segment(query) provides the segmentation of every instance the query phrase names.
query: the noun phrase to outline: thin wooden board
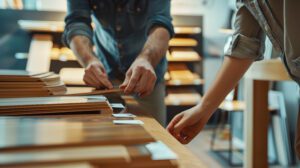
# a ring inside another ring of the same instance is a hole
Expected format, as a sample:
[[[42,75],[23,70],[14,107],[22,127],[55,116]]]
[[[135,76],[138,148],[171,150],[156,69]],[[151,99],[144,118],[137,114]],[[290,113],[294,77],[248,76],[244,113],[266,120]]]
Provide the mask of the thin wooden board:
[[[102,146],[80,147],[67,148],[55,149],[43,149],[31,151],[23,151],[7,153],[0,153],[0,166],[4,167],[7,166],[29,166],[51,164],[56,163],[70,163],[91,162],[95,162],[99,164],[116,163],[122,164],[128,162],[129,158],[129,155],[125,147],[120,145],[114,146]]]
[[[0,118],[0,126],[3,131],[4,135],[0,137],[0,152],[17,150],[38,149],[64,147],[86,146],[103,145],[129,145],[142,144],[154,141],[153,137],[140,125],[114,125],[112,121],[114,118],[107,118],[104,120],[95,122],[91,121],[81,122],[80,120],[75,122],[61,119],[46,119],[19,117],[10,117],[6,118]]]

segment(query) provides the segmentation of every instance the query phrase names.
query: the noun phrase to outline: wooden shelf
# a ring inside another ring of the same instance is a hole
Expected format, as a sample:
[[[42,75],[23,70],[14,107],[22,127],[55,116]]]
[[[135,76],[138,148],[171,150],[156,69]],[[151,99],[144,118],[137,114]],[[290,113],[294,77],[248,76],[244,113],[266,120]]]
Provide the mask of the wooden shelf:
[[[174,30],[176,34],[198,34],[202,32],[200,31],[202,31],[200,27],[175,27]]]
[[[202,58],[197,52],[192,49],[174,49],[167,53],[167,60],[170,62],[198,62],[202,60]]]
[[[201,98],[201,96],[196,90],[192,89],[168,89],[168,93],[166,97],[165,98],[165,104],[168,106],[191,106],[195,105],[200,102]]]
[[[198,44],[197,40],[196,40],[192,38],[174,38],[170,40],[169,45],[171,47],[196,47]]]
[[[223,101],[219,107],[220,109],[228,111],[244,111],[245,109],[245,102],[243,101],[237,101],[239,100],[231,101],[225,101],[227,100]]]
[[[220,30],[219,28],[219,32],[223,34],[231,35],[235,32],[234,31],[233,29],[229,29],[221,28]]]
[[[204,80],[200,78],[198,74],[194,73],[193,76],[194,74],[194,78],[192,79],[173,79],[166,81],[166,85],[169,86],[185,86],[198,85],[202,85],[204,84]]]
[[[52,61],[53,60],[66,61],[76,61],[77,59],[76,57],[70,49],[66,47],[62,47],[64,48],[52,48],[50,57]]]
[[[182,86],[197,85],[202,85],[204,82],[200,77],[199,75],[190,71],[186,65],[187,64],[180,63],[182,64],[170,64],[168,68],[168,73],[166,73],[165,78],[167,87],[168,86],[179,86],[184,85]]]
[[[18,20],[18,23],[21,28],[25,30],[35,32],[33,31],[44,32],[58,32],[60,33],[64,31],[64,29],[65,23],[62,21],[48,21],[30,20]]]

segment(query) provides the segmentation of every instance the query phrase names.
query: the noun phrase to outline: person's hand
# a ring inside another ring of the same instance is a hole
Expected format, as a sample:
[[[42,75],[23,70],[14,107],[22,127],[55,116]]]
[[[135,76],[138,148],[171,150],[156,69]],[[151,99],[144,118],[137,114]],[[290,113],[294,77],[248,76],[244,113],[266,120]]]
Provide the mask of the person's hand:
[[[136,93],[140,96],[143,97],[149,95],[153,90],[157,78],[153,67],[147,59],[143,58],[137,58],[131,66],[126,73],[126,76],[124,81],[120,86],[120,88],[125,91],[124,92],[125,94]]]
[[[102,63],[98,60],[96,59],[89,62],[86,67],[85,70],[84,78],[83,79],[85,83],[89,86],[91,86],[99,89],[100,88],[105,88],[112,89],[113,87],[112,83],[109,80],[104,67]]]
[[[187,144],[188,143],[201,131],[207,122],[210,116],[205,113],[199,111],[198,106],[194,107],[183,112],[182,112],[174,117],[167,127],[167,129],[177,140],[183,144]]]

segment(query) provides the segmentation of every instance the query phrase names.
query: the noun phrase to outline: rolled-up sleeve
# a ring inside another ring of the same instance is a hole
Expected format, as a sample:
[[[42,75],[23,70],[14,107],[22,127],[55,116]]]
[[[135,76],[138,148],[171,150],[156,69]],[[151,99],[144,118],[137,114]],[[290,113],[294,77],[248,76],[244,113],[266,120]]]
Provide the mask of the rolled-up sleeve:
[[[236,16],[234,24],[234,33],[232,36],[231,41],[229,47],[225,51],[225,55],[228,56],[232,57],[248,59],[259,60],[263,59],[264,47],[265,36],[260,26],[253,16],[244,4],[243,2],[237,2],[237,9]]]
[[[149,33],[153,27],[158,26],[163,27],[167,29],[170,35],[170,37],[173,37],[174,35],[174,29],[172,23],[172,18],[170,12],[170,0],[153,0],[149,1],[150,4],[148,10],[149,8],[149,16],[147,20],[147,31],[146,31],[149,35]]]
[[[71,40],[74,36],[79,35],[85,36],[90,39],[91,43],[92,41],[93,35],[93,31],[91,25],[91,11],[89,1],[85,0],[68,0],[67,3],[68,7],[67,11],[67,15],[65,19],[65,29],[63,35],[63,43],[67,46],[69,46]]]

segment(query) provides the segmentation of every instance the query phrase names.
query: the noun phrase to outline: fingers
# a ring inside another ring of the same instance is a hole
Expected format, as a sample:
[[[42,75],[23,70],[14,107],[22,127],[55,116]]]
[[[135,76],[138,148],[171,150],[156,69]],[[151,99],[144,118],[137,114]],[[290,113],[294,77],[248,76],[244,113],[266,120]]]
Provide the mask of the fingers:
[[[100,83],[106,88],[111,89],[113,88],[113,86],[109,80],[108,79],[107,75],[100,70],[100,68],[94,68],[92,69],[92,73],[93,73],[96,80]]]
[[[132,74],[126,87],[124,90],[124,93],[127,94],[131,93],[135,90],[134,89],[141,77],[141,69],[142,68],[139,67],[135,68],[132,72]]]
[[[139,94],[139,96],[144,97],[151,94],[155,85],[157,78],[154,72],[142,66],[138,66],[131,69],[130,68],[126,74],[126,77],[120,88],[123,89],[125,94],[133,93],[134,92]]]
[[[185,128],[181,131],[180,136],[178,139],[182,144],[187,144],[198,134],[192,130],[193,128],[191,127],[187,127],[189,128]]]
[[[147,96],[151,94],[155,85],[156,80],[156,76],[152,75],[150,71],[146,71],[142,76],[135,89],[135,92],[140,94],[139,95],[140,97],[144,97]]]
[[[167,127],[168,132],[170,132],[180,143],[185,144],[189,143],[201,130],[204,126],[206,122],[204,121],[206,120],[201,120],[201,119],[195,122],[192,120],[191,119],[192,115],[190,115],[189,111],[185,111],[175,116],[172,120]]]
[[[174,126],[183,118],[183,113],[179,113],[181,114],[176,115],[171,121],[167,127],[167,130],[172,134],[174,130]]]
[[[112,83],[109,81],[104,69],[103,65],[99,62],[94,62],[88,66],[85,71],[84,80],[84,81],[87,85],[92,86],[98,88],[107,88],[112,89],[113,87]]]
[[[93,74],[89,73],[85,73],[84,78],[83,79],[85,83],[89,86],[95,87],[98,88],[96,87],[101,87],[102,86],[101,83],[99,83],[96,79],[95,81],[95,76],[94,78]]]
[[[180,136],[176,137],[178,140],[179,141],[183,144],[187,144],[193,140],[198,134],[202,129],[204,126],[206,124],[201,121],[193,125],[185,127],[185,129],[184,127],[180,133]]]
[[[174,126],[174,134],[176,135],[180,135],[180,134],[182,130],[186,125],[187,124],[186,121],[185,117],[181,117],[183,118],[179,120]]]
[[[126,74],[126,76],[124,82],[120,85],[120,89],[123,89],[124,90],[127,86],[131,77],[132,73],[132,71],[130,68]]]

